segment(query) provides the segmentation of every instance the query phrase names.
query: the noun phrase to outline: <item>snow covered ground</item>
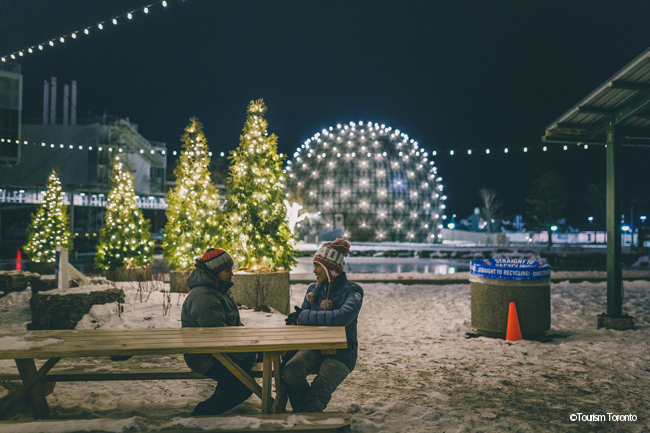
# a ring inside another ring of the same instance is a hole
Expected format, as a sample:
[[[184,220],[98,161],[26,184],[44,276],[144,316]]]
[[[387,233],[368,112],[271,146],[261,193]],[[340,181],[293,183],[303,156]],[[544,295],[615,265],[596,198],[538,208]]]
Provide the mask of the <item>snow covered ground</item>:
[[[596,330],[596,316],[606,309],[606,283],[552,284],[552,333],[558,336],[550,343],[526,341],[511,343],[496,339],[465,337],[471,329],[469,285],[413,285],[362,283],[366,295],[359,320],[360,353],[357,367],[334,394],[327,411],[346,411],[351,414],[354,432],[367,432],[618,431],[650,431],[650,282],[645,281],[625,282],[624,311],[634,316],[638,330],[628,331]],[[208,380],[126,382],[60,383],[47,398],[52,412],[48,424],[23,416],[0,424],[1,432],[152,431],[196,425],[189,417],[194,405],[211,395],[214,385]],[[183,295],[173,294],[170,315],[162,316],[163,292],[153,291],[147,302],[142,301],[131,283],[121,283],[128,297],[120,317],[114,305],[96,306],[77,326],[83,328],[179,327]],[[30,320],[29,289],[0,298],[0,333],[23,330]],[[183,361],[179,356],[135,357],[121,363],[99,358],[77,360],[102,370],[144,365],[177,365]],[[242,319],[247,327],[284,326],[284,316],[277,313],[259,313],[242,309]],[[571,421],[572,413],[586,415],[633,414],[637,421]],[[260,412],[260,400],[255,395],[231,412],[246,422],[245,414]],[[308,285],[294,284],[292,288],[292,304],[299,304]],[[0,371],[16,371],[12,361],[0,361]],[[12,384],[0,382],[0,397],[7,394]]]

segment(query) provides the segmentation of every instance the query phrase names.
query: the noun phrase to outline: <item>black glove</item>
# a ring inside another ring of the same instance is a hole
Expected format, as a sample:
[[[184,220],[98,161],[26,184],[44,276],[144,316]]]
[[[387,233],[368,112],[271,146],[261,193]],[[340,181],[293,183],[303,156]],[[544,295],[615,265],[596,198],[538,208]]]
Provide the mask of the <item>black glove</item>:
[[[295,311],[295,312],[288,315],[288,316],[285,320],[286,325],[297,325],[297,323],[300,313],[304,310],[296,306],[294,307]]]

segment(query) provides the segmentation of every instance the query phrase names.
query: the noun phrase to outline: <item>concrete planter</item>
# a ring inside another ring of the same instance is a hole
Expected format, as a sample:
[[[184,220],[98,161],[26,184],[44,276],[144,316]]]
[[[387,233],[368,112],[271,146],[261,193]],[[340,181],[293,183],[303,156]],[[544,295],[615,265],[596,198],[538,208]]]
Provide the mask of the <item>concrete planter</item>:
[[[471,326],[476,329],[478,334],[494,338],[501,338],[505,339],[506,335],[509,306],[510,302],[515,303],[522,336],[525,339],[534,339],[542,337],[551,327],[550,281],[517,281],[518,285],[509,285],[510,281],[488,280],[484,278],[485,282],[470,282],[471,292]]]
[[[125,293],[120,289],[111,288],[107,285],[99,285],[85,292],[78,292],[73,289],[60,289],[35,293],[30,300],[32,322],[26,326],[30,330],[74,329],[83,316],[89,313],[93,305],[112,303],[121,304],[125,302]]]
[[[43,275],[51,275],[55,274],[55,262],[32,262],[30,261],[25,263],[25,269],[30,272],[37,273]]]
[[[289,314],[290,310],[290,279],[288,271],[281,271],[282,272],[244,274],[240,273],[234,275],[232,281],[234,285],[231,290],[237,303],[254,308],[265,306],[270,307],[284,314]]]
[[[173,293],[189,293],[189,289],[186,285],[186,281],[191,272],[189,271],[170,271],[170,291]]]
[[[108,280],[117,282],[130,281],[149,281],[152,279],[152,275],[151,266],[145,266],[147,267],[125,268],[120,268],[109,270],[104,272],[104,275]]]

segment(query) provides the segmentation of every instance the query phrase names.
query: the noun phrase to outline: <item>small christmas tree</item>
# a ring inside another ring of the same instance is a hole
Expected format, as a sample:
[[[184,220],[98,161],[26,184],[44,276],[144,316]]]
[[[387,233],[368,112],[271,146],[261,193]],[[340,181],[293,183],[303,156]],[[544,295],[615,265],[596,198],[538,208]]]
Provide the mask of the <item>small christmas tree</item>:
[[[45,196],[42,205],[32,217],[31,222],[27,229],[28,241],[24,248],[25,252],[33,262],[55,262],[56,246],[61,246],[71,251],[73,246],[68,224],[67,206],[64,205],[61,183],[55,170],[53,170],[48,179]]]
[[[96,269],[109,270],[120,268],[132,268],[153,264],[153,242],[151,237],[149,220],[145,220],[141,210],[136,206],[133,178],[128,166],[116,155],[111,173],[112,187],[108,197],[108,203],[105,215],[105,221],[100,231],[95,263]]]
[[[182,138],[183,148],[174,172],[176,179],[176,187],[168,193],[166,214],[168,219],[165,229],[165,236],[163,246],[165,259],[172,270],[190,270],[193,265],[193,258],[202,254],[210,247],[228,248],[221,234],[222,214],[218,207],[218,192],[215,186],[211,183],[209,167],[210,163],[209,149],[202,129],[202,125],[196,118],[192,118]]]
[[[266,107],[262,100],[250,102],[247,111],[247,117],[237,150],[232,153],[227,185],[228,193],[226,204],[226,213],[228,217],[228,233],[235,249],[236,259],[242,268],[251,270],[266,269],[273,271],[279,269],[289,270],[296,262],[293,256],[293,249],[290,230],[286,222],[286,210],[283,200],[285,196],[285,179],[282,168],[283,158],[277,154],[277,136],[267,134],[267,122],[264,117]]]

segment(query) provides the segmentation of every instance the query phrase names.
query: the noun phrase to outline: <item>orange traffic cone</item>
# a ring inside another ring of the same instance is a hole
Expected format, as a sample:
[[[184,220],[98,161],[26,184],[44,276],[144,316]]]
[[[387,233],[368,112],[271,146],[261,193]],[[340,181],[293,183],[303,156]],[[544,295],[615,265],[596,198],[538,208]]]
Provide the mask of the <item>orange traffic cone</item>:
[[[512,342],[521,340],[522,338],[520,327],[516,310],[515,303],[510,301],[509,308],[509,313],[508,317],[506,337],[506,341],[512,341]]]

